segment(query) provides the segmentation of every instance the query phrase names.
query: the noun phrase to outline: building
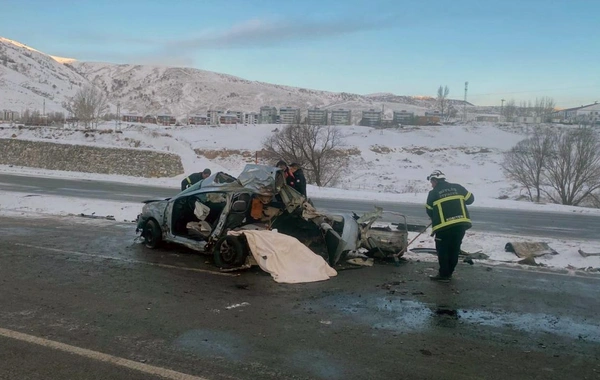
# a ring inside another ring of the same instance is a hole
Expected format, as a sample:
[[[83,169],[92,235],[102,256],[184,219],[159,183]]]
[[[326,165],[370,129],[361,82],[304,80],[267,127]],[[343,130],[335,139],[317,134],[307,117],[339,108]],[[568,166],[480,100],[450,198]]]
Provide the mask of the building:
[[[314,109],[308,109],[307,120],[306,118],[307,122],[308,123],[312,125],[327,125],[328,123],[328,111],[317,108],[312,108]]]
[[[594,124],[600,124],[600,104],[596,103],[586,106],[579,108],[576,113],[577,122],[580,122]]]
[[[210,120],[208,116],[202,115],[193,115],[188,118],[188,124],[193,125],[208,125],[210,124]]]
[[[438,111],[426,111],[425,114],[425,116],[433,117],[437,117],[441,120],[443,115]]]
[[[381,126],[382,120],[382,111],[378,110],[371,109],[367,111],[362,111],[362,117],[360,125],[365,126],[370,126],[372,127],[377,126]]]
[[[280,108],[279,112],[280,120],[279,122],[282,124],[296,124],[300,122],[301,121],[300,110],[299,108],[285,107],[281,108]]]
[[[144,122],[144,117],[138,114],[125,114],[123,115],[122,116],[122,121],[125,122],[135,122],[140,123]]]
[[[242,123],[244,119],[244,112],[240,111],[232,111],[230,110],[226,112],[226,115],[232,115],[236,116],[237,120],[238,123]]]
[[[258,119],[259,124],[276,124],[277,122],[277,108],[268,106],[264,106],[260,108],[259,117],[259,121]]]
[[[541,123],[542,119],[541,117],[527,116],[518,116],[513,118],[513,121],[517,123],[530,124],[536,124]]]
[[[259,122],[259,114],[254,112],[250,112],[252,113],[246,113],[244,116],[244,124],[258,124]]]
[[[156,119],[158,124],[165,126],[175,125],[177,122],[175,117],[169,114],[165,113],[166,114],[161,114],[157,115]]]
[[[414,121],[414,112],[408,112],[404,110],[400,111],[393,111],[393,123],[397,125],[404,124],[408,124]]]
[[[476,121],[481,122],[497,122],[499,121],[499,117],[497,116],[477,116],[476,119]]]
[[[352,123],[352,117],[351,110],[339,109],[331,111],[331,115],[330,124],[333,125],[351,125]]]
[[[236,124],[238,123],[238,119],[236,115],[234,114],[224,114],[219,117],[219,124],[222,125],[229,125]]]
[[[0,120],[7,121],[12,121],[19,120],[20,116],[18,112],[9,110],[2,110],[4,111],[0,111]]]
[[[572,108],[565,109],[554,112],[551,114],[551,118],[554,122],[569,123],[576,123],[585,122],[598,123],[600,120],[600,105],[597,101],[595,103]]]
[[[419,125],[438,125],[440,122],[440,117],[438,116],[417,116],[416,119],[416,124]]]
[[[220,110],[208,110],[207,112],[207,116],[211,125],[215,125],[220,123],[219,122],[220,117],[224,112]]]
[[[155,116],[150,115],[146,115],[143,120],[144,123],[155,124],[157,123],[157,120]]]

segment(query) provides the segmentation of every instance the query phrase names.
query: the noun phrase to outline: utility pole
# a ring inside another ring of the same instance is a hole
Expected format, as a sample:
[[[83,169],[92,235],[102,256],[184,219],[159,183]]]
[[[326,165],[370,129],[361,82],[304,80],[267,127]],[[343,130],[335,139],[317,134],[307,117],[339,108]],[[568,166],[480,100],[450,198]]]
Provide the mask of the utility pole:
[[[43,117],[45,117],[45,99],[43,99]]]
[[[505,101],[505,99],[501,99],[501,111],[500,115],[503,116],[503,105]]]
[[[466,111],[467,97],[468,85],[468,81],[466,82],[465,83],[464,97],[463,110],[463,122],[465,122],[465,124],[467,120]]]

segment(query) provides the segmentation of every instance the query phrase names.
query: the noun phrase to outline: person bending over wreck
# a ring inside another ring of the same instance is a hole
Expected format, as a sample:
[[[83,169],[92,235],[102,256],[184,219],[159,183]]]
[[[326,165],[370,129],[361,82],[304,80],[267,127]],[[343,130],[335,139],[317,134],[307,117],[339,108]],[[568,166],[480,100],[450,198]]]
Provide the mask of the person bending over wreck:
[[[306,190],[306,179],[304,175],[303,171],[299,164],[293,163],[289,165],[289,170],[294,177],[294,182],[293,186],[295,190],[296,190],[305,197],[307,197]]]
[[[207,168],[202,171],[203,172],[195,173],[194,173],[185,178],[181,183],[181,191],[182,191],[193,185],[201,180],[208,178],[211,174],[211,170]]]
[[[458,262],[462,241],[466,232],[472,225],[466,205],[473,204],[474,196],[461,185],[447,182],[444,173],[439,170],[434,170],[427,178],[433,187],[427,196],[426,211],[432,222],[432,236],[435,235],[435,242],[439,265],[439,271],[437,275],[430,276],[430,280],[441,282],[449,282]]]

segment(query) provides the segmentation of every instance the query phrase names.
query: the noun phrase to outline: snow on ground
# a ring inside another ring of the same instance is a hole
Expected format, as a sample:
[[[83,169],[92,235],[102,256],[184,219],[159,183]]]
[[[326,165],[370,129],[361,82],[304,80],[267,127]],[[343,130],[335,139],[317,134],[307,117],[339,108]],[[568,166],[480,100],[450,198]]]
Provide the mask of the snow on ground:
[[[141,211],[143,203],[105,201],[85,198],[65,197],[52,196],[11,192],[0,192],[0,216],[15,216],[34,217],[54,215],[64,216],[85,214],[90,216],[105,217],[112,216],[115,220],[120,222],[135,221],[137,216]]]
[[[104,201],[81,198],[63,197],[40,195],[27,195],[22,193],[0,192],[0,216],[38,217],[43,216],[58,215],[63,216],[84,214],[90,216],[102,217],[113,216],[117,222],[133,222],[142,209],[142,203]],[[585,268],[600,268],[600,257],[594,256],[584,258],[578,253],[578,249],[588,252],[600,252],[600,244],[596,241],[581,240],[573,241],[558,239],[540,238],[536,241],[546,242],[560,254],[535,258],[536,262],[552,268],[580,269]],[[501,234],[494,234],[468,231],[463,244],[463,250],[470,252],[475,252],[480,250],[491,258],[483,261],[489,264],[515,264],[519,259],[515,254],[504,251],[504,247],[507,242],[514,242],[531,241],[531,238]],[[433,238],[429,236],[430,229],[417,239],[409,248],[415,248],[419,247],[434,248],[435,244]],[[413,260],[436,261],[436,257],[430,254],[422,253],[414,253],[409,251],[404,257]],[[415,237],[417,233],[409,233],[409,241]]]
[[[559,254],[556,255],[546,255],[535,258],[535,262],[551,268],[580,269],[600,268],[600,256],[583,257],[578,252],[579,248],[587,253],[600,252],[600,244],[596,241],[578,239],[574,240],[526,237],[513,235],[476,232],[470,230],[466,233],[461,249],[471,253],[480,251],[489,256],[489,260],[480,261],[490,264],[522,265],[516,262],[522,260],[513,253],[505,251],[504,246],[509,242],[545,242]],[[434,238],[429,235],[431,232],[429,228],[426,233],[422,234],[409,248],[404,257],[411,260],[416,260],[437,262],[437,256],[432,254],[411,252],[410,248],[435,248]],[[417,233],[409,233],[409,241],[417,235]],[[473,260],[477,263],[481,260]]]
[[[549,204],[538,204],[514,200],[519,194],[519,189],[507,182],[499,166],[503,152],[509,149],[526,136],[526,129],[516,126],[500,128],[486,124],[478,125],[429,127],[380,130],[356,126],[343,126],[348,146],[361,152],[355,156],[337,188],[323,188],[308,186],[309,197],[399,202],[424,203],[429,187],[426,177],[434,168],[445,172],[450,180],[462,183],[476,196],[474,206],[528,210],[600,214],[600,210]],[[0,172],[28,175],[121,182],[154,185],[178,188],[183,176],[207,167],[237,175],[248,162],[253,162],[255,152],[259,151],[263,140],[281,125],[233,126],[212,127],[208,126],[162,127],[154,125],[123,124],[116,134],[116,126],[113,122],[101,125],[98,132],[88,132],[65,128],[18,128],[5,125],[0,128],[0,137],[108,147],[122,147],[172,152],[181,156],[186,173],[175,177],[155,179],[46,170],[31,168],[0,166]],[[141,204],[100,201],[81,198],[67,198],[6,192],[0,194],[0,215],[53,215],[84,214],[102,216],[112,215],[118,221],[133,221],[141,209]],[[573,241],[539,238],[558,251],[560,255],[538,258],[538,262],[551,267],[562,268],[600,267],[600,257],[581,257],[576,250],[595,252],[600,250],[596,241]],[[490,256],[491,262],[517,261],[515,254],[504,252],[504,245],[510,241],[530,241],[535,238],[474,232],[469,231],[465,240],[464,250],[473,251],[482,250]],[[434,241],[427,235],[423,235],[412,247],[434,247]],[[436,261],[433,255],[407,253],[407,257]],[[513,199],[499,199],[502,195]],[[203,151],[198,156],[195,150]]]
[[[517,186],[508,182],[501,169],[502,154],[526,136],[527,128],[522,126],[497,126],[483,123],[477,125],[410,127],[391,129],[378,129],[356,126],[341,126],[346,136],[346,147],[360,151],[360,155],[352,157],[351,164],[335,188],[308,187],[309,197],[333,198],[399,202],[423,203],[430,188],[426,175],[436,168],[445,172],[449,180],[461,183],[474,193],[477,207],[510,208],[540,211],[558,211],[600,214],[600,210],[551,204],[538,204],[514,200],[522,193]],[[207,167],[214,171],[224,171],[236,176],[247,163],[254,162],[254,153],[260,150],[263,141],[282,125],[255,125],[162,127],[150,124],[121,124],[118,134],[116,122],[108,122],[101,125],[98,132],[89,132],[67,128],[20,128],[0,125],[0,138],[7,138],[109,147],[148,149],[179,154],[186,173],[170,178],[148,179],[144,178],[44,170],[32,168],[0,166],[0,172],[76,179],[80,178],[119,182],[139,183],[177,188],[184,177]],[[202,151],[204,155],[197,155],[194,150]]]

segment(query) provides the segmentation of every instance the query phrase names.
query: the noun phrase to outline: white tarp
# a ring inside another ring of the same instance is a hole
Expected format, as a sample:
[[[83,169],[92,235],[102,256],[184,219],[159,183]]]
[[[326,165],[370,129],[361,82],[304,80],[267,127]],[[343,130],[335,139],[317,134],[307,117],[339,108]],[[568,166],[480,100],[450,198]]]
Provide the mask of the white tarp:
[[[279,283],[300,283],[322,281],[337,275],[335,269],[331,268],[323,258],[315,253],[295,238],[275,231],[261,230],[247,230],[245,231],[231,231],[227,234],[236,235],[245,234],[251,252],[258,265],[265,271],[271,274],[274,280]]]

